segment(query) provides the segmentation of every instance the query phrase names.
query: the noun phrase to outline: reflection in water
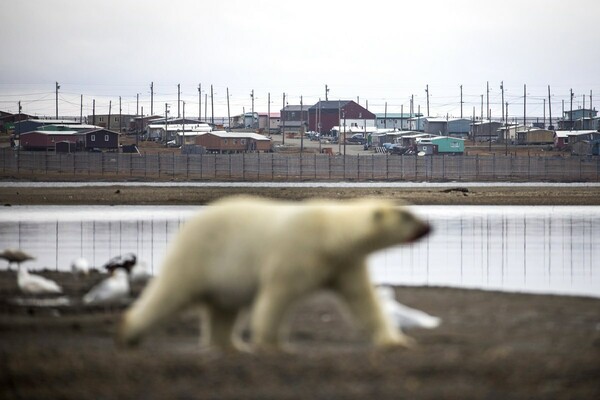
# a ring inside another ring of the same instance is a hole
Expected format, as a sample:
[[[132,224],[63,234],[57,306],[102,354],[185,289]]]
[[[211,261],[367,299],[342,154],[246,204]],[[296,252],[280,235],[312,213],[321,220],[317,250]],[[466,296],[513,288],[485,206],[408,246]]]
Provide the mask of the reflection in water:
[[[598,259],[600,240],[600,207],[477,207],[428,206],[414,208],[435,226],[435,232],[423,241],[407,248],[398,247],[375,254],[370,258],[373,275],[376,281],[403,284],[458,286],[517,291],[582,294],[600,297],[600,266],[593,261]]]
[[[413,209],[434,226],[434,232],[429,237],[411,246],[398,246],[372,255],[369,260],[372,274],[376,281],[398,284],[471,287],[521,291],[581,294],[600,297],[600,267],[597,262],[600,242],[600,207],[499,207],[477,206],[420,206]],[[153,273],[157,273],[169,242],[179,230],[182,223],[197,211],[198,207],[176,206],[52,206],[6,207],[0,210],[0,248],[19,247],[36,256],[37,260],[23,264],[31,268],[43,268],[68,270],[72,260],[83,256],[95,267],[100,267],[113,256],[132,252],[147,263]],[[6,264],[0,264],[0,268],[6,268]]]

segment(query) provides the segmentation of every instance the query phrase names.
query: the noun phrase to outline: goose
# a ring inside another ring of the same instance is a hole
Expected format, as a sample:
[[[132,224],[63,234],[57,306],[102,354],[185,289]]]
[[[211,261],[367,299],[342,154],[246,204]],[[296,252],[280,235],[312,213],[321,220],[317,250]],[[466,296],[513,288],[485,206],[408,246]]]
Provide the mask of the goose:
[[[132,268],[136,263],[137,259],[136,255],[132,253],[126,253],[128,254],[116,256],[110,259],[103,267],[110,272],[112,272],[119,268],[125,269],[128,272],[130,272]]]
[[[441,323],[441,319],[430,315],[422,311],[408,307],[400,303],[395,299],[394,290],[391,286],[377,286],[376,292],[385,314],[388,316],[396,327],[402,330],[406,330],[412,328],[420,328],[433,329],[438,327]]]
[[[83,298],[83,302],[86,304],[110,304],[119,302],[127,297],[129,293],[129,288],[128,275],[127,271],[121,268],[119,268],[114,271],[112,275],[99,283],[90,290]]]
[[[25,268],[20,267],[17,276],[17,283],[20,290],[24,293],[30,295],[53,294],[63,293],[61,287],[55,282],[42,276],[34,274],[30,274]]]
[[[86,258],[80,257],[75,259],[71,262],[71,270],[73,274],[82,275],[87,275],[89,272],[89,263]]]
[[[147,264],[143,261],[139,261],[132,267],[129,276],[131,283],[142,283],[148,281],[152,276],[148,271]]]
[[[0,253],[0,258],[7,260],[9,264],[8,265],[9,271],[11,268],[11,263],[16,262],[20,268],[22,262],[35,259],[36,258],[19,249],[6,249]]]

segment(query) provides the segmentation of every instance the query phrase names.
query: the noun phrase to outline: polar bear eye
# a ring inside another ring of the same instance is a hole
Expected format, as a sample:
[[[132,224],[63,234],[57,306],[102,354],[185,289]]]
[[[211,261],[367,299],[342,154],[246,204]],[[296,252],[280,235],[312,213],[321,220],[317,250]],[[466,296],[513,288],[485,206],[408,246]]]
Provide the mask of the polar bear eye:
[[[375,210],[373,216],[373,220],[377,223],[378,223],[384,220],[385,214],[384,210],[378,209],[379,210]]]

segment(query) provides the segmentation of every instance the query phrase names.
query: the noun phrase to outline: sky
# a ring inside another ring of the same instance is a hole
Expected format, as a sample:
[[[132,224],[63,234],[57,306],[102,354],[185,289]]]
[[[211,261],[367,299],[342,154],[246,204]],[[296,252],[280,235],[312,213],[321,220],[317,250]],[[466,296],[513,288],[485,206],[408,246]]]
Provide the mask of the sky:
[[[600,7],[598,0],[480,0],[360,1],[202,0],[139,1],[121,0],[1,0],[0,111],[17,112],[19,100],[25,114],[55,116],[55,84],[59,84],[59,115],[79,116],[82,102],[84,115],[92,115],[92,101],[96,101],[96,114],[106,114],[112,102],[112,113],[118,113],[120,96],[122,113],[150,112],[150,83],[154,88],[154,113],[164,114],[165,103],[176,116],[179,83],[187,117],[203,115],[213,87],[214,116],[227,116],[227,91],[230,115],[251,111],[253,90],[255,112],[277,112],[282,106],[284,92],[288,104],[312,105],[325,97],[325,84],[329,88],[328,100],[354,100],[376,113],[408,111],[412,96],[415,110],[427,114],[427,86],[429,91],[429,116],[461,116],[460,86],[463,92],[463,116],[480,116],[482,96],[487,111],[488,88],[491,117],[500,118],[502,111],[502,81],[509,117],[538,116],[548,113],[548,88],[550,84],[553,118],[560,115],[564,99],[566,111],[570,106],[570,89],[574,94],[572,108],[589,107],[591,91],[594,106],[600,103],[600,32],[596,28]],[[202,104],[199,111],[199,84]]]

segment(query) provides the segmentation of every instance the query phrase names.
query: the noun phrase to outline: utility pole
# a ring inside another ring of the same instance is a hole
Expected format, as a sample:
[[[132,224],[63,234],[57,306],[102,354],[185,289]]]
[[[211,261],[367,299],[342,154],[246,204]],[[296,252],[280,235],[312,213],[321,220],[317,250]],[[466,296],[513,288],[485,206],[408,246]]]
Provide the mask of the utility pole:
[[[526,127],[526,84],[524,84],[524,127]]]
[[[182,130],[183,130],[182,134],[181,145],[186,144],[185,141],[185,101],[182,102],[183,113]]]
[[[480,111],[481,113],[480,118],[482,122],[483,120],[483,100],[484,96],[482,93],[481,98],[481,107]]]
[[[505,156],[509,155],[508,154],[508,144],[509,138],[508,119],[508,102],[506,102],[505,109],[505,131],[504,135],[505,147]]]
[[[112,100],[110,100],[109,103],[109,109],[107,129],[110,130],[111,116]]]
[[[428,84],[427,84],[425,89],[427,102],[427,114],[428,118],[430,116],[429,101],[429,93]]]
[[[204,96],[205,102],[205,114],[204,112],[205,118],[205,122],[208,121],[208,101],[207,97],[208,95],[209,94],[205,93],[205,98]]]
[[[283,98],[281,114],[282,130],[281,135],[282,133],[282,144],[285,144],[285,93],[283,93]]]
[[[384,129],[388,128],[387,127],[387,101],[385,102],[384,121]]]
[[[328,87],[327,83],[325,86],[325,101],[328,101],[328,92],[331,90]]]
[[[227,101],[228,119],[228,129],[231,130],[231,126],[230,109],[230,101],[229,90],[227,86],[226,90],[227,96]]]
[[[154,115],[153,108],[153,97],[154,93],[153,88],[153,83],[152,81],[150,86],[151,92],[151,111],[150,115],[152,116]]]
[[[401,106],[401,112],[400,127],[401,132],[403,129],[404,121],[403,104]]]
[[[180,110],[180,84],[177,84],[178,94],[177,107],[178,115],[177,113],[179,119],[181,117]]]
[[[572,130],[574,125],[573,118],[573,113],[572,115],[573,109],[573,102],[574,94],[572,89],[570,89],[570,126],[571,124],[570,130]]]
[[[168,139],[168,105],[169,104],[165,103],[165,147],[167,147]]]
[[[551,100],[551,96],[550,85],[548,85],[548,96],[549,114],[549,129],[553,131],[554,127],[552,124],[552,113]]]
[[[199,114],[198,120],[201,121],[201,114],[202,116],[201,109],[202,102],[201,95],[201,84],[199,84],[198,87],[199,106],[198,111],[198,116]]]
[[[461,120],[463,117],[463,86],[461,83],[460,88],[460,112]]]
[[[211,83],[211,122],[214,127],[214,99],[213,90],[213,86]]]
[[[55,94],[56,104],[56,118],[58,121],[59,115],[58,96],[58,91],[60,88],[60,86],[58,82],[56,82],[55,87],[56,96]]]
[[[137,116],[141,115],[139,113],[139,93],[136,93],[136,116]]]
[[[271,134],[270,133],[270,91],[268,94],[268,105],[267,120],[267,124],[266,122],[267,128],[267,135]]]
[[[504,88],[503,81],[501,81],[500,87],[501,91],[502,101],[502,121],[505,121],[505,116],[504,99]]]
[[[123,132],[122,131],[122,117],[121,96],[119,96],[119,133]]]
[[[252,88],[251,95],[250,93],[252,108],[251,106],[251,111],[252,117],[251,115],[252,120],[252,124],[251,126],[253,130],[255,126],[254,125],[254,91]]]
[[[16,122],[19,122],[16,136],[18,140],[18,145],[17,149],[19,155],[20,154],[21,144],[20,140],[21,126],[21,111],[22,109],[21,105],[21,101],[18,101],[18,121]],[[14,140],[13,143],[14,145]]]
[[[544,97],[543,102],[543,129],[546,129],[546,100]]]
[[[83,124],[83,95],[81,95],[80,100],[80,124]]]
[[[489,81],[487,81],[486,84],[486,104],[487,116],[488,122],[490,122],[490,118],[489,103]]]
[[[93,108],[92,121],[92,125],[96,126],[95,113],[95,99],[93,99]]]
[[[300,104],[301,108],[300,109],[300,126],[301,146],[301,154],[303,153],[303,149],[304,131],[303,127],[304,123],[303,118],[303,100],[302,95],[300,99]]]

